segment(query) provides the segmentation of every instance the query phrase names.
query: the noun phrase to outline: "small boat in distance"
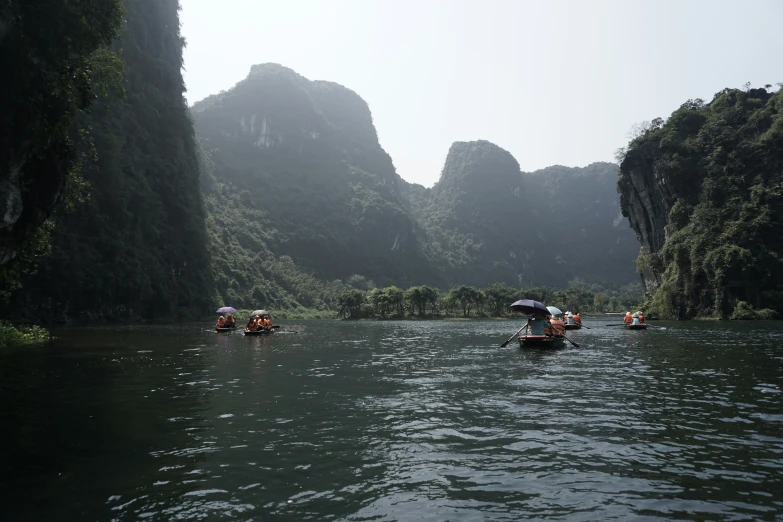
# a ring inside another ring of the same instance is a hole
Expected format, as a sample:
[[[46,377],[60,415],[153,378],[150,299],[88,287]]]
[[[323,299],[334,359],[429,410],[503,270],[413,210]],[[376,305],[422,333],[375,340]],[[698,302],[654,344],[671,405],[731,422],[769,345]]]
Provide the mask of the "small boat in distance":
[[[279,325],[272,325],[271,320],[271,315],[265,310],[257,310],[250,313],[250,320],[244,331],[244,335],[251,336],[270,335],[274,333],[274,329],[279,328]]]
[[[626,324],[624,325],[626,329],[633,330],[642,330],[646,329],[648,325],[644,323],[640,324]]]
[[[246,329],[244,332],[245,337],[246,336],[257,336],[272,335],[274,332],[274,330],[250,330]]]
[[[236,313],[236,309],[228,306],[224,306],[215,311],[219,314],[226,314],[226,318],[221,315],[215,326],[215,330],[218,332],[228,332],[236,330],[236,320],[233,314]]]
[[[217,327],[216,325],[215,330],[218,332],[228,332],[235,331],[236,329],[236,325],[228,327]]]

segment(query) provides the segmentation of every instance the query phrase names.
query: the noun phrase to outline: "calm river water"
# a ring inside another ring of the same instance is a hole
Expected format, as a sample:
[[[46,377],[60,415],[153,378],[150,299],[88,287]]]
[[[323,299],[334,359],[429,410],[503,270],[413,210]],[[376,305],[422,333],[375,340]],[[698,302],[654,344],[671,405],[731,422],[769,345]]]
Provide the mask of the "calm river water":
[[[0,352],[0,440],[2,451],[2,520],[384,520],[512,520],[549,518],[567,520],[782,520],[783,509],[783,323],[656,323],[668,328],[633,332],[604,326],[603,318],[585,322],[594,328],[572,333],[581,348],[521,352],[517,344],[498,347],[518,326],[511,321],[338,323],[310,322],[283,324],[289,331],[267,338],[246,338],[239,333],[217,334],[204,325],[66,329],[50,345]]]

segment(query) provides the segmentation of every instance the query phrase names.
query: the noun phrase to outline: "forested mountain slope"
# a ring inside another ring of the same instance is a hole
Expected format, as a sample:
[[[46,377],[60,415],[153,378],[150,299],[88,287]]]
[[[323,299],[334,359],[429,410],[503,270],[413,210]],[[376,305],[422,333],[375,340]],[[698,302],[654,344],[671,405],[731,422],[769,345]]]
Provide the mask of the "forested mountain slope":
[[[726,89],[718,93],[710,103],[689,99],[665,121],[657,119],[638,137],[630,142],[621,166],[619,186],[623,213],[628,217],[643,246],[637,265],[643,275],[655,312],[665,317],[685,318],[699,316],[729,317],[741,301],[756,307],[783,311],[783,236],[780,231],[783,212],[783,93],[762,89]]]
[[[638,245],[626,221],[619,214],[619,202],[615,189],[617,166],[606,163],[597,163],[581,169],[555,166],[532,173],[522,173],[517,162],[510,153],[487,141],[453,143],[449,152],[439,182],[431,189],[407,184],[406,191],[414,213],[426,231],[428,255],[451,284],[465,283],[483,286],[495,282],[505,282],[516,286],[545,285],[563,287],[576,276],[611,288],[634,281],[635,277],[631,261],[638,252]]]
[[[51,255],[40,263],[38,274],[28,279],[9,307],[48,321],[64,317],[167,317],[176,314],[202,313],[213,306],[212,291],[202,197],[199,188],[199,167],[192,125],[188,116],[181,73],[183,42],[179,34],[178,0],[125,0],[125,23],[122,36],[116,46],[125,65],[123,98],[117,93],[94,107],[85,125],[91,127],[97,154],[97,163],[86,163],[84,175],[91,185],[90,199],[70,213],[61,210],[56,213],[56,227],[52,235]]]
[[[357,94],[337,84],[307,79],[278,64],[253,65],[249,76],[229,91],[206,98],[191,109],[196,129],[211,165],[203,186],[212,209],[211,223],[224,246],[216,246],[216,278],[220,292],[232,287],[239,296],[248,296],[255,286],[262,287],[270,282],[268,268],[241,267],[237,260],[254,258],[269,263],[286,255],[299,267],[323,280],[345,279],[357,273],[381,283],[405,284],[437,280],[420,248],[418,226],[407,211],[407,203],[400,191],[401,182],[387,153],[380,147],[368,106]],[[235,252],[225,256],[220,249]]]

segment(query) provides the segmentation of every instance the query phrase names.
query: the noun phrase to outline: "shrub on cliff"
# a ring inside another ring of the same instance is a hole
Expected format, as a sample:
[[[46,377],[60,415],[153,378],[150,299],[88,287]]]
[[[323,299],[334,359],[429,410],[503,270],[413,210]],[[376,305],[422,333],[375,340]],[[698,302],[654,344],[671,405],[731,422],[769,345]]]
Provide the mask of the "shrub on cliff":
[[[738,301],[730,317],[731,320],[767,320],[774,319],[776,313],[774,310],[768,309],[755,310],[750,304],[744,301]]]

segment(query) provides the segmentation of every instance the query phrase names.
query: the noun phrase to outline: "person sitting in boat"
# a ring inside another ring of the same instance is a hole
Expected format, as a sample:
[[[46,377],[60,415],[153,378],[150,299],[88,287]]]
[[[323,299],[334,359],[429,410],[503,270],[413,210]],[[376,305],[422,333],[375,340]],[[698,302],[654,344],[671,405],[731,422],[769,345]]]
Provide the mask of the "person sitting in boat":
[[[544,335],[551,335],[551,331],[549,334],[546,333],[547,328],[551,328],[548,322],[544,316],[536,315],[530,317],[528,321],[528,325],[527,332],[530,335],[540,336]]]
[[[625,318],[624,319],[624,323],[627,325],[632,323],[634,321],[630,312],[626,312]]]
[[[219,328],[224,328],[225,326],[225,320],[224,316],[220,316],[217,322],[216,327]]]
[[[574,320],[575,324],[580,325],[581,325],[581,318],[579,312],[576,312],[573,317],[574,317]]]
[[[642,312],[640,310],[638,313],[639,324],[644,324],[644,317]]]
[[[566,314],[567,322],[567,324],[576,324],[575,318],[572,312],[568,311]]]
[[[256,329],[256,319],[252,317],[250,317],[249,321],[246,327],[246,330],[252,330]]]
[[[556,337],[560,337],[564,335],[565,329],[564,323],[560,318],[556,316],[552,316],[550,320],[552,331],[552,335]]]
[[[262,322],[263,320],[263,328],[267,330],[270,330],[272,326],[271,318],[268,315],[263,317]]]
[[[641,324],[640,321],[638,313],[637,314],[633,314],[632,319],[632,323],[633,325],[637,325]]]
[[[225,321],[224,326],[230,328],[235,328],[236,326],[236,322],[234,317],[230,314],[229,313],[226,317]]]

